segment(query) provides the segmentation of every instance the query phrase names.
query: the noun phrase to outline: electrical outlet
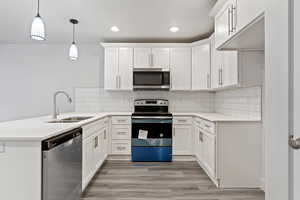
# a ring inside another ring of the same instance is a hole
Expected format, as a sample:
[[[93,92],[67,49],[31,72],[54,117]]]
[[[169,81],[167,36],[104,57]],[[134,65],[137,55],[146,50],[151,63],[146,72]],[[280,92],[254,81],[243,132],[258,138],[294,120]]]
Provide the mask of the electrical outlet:
[[[4,142],[0,142],[0,153],[5,153],[5,143]]]

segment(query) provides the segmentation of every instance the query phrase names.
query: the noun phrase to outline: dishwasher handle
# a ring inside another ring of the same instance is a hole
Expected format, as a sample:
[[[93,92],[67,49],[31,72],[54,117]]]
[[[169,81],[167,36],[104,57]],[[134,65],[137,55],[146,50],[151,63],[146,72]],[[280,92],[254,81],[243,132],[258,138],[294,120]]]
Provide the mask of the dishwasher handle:
[[[72,130],[54,137],[50,138],[46,140],[42,141],[42,151],[47,151],[52,149],[75,138],[80,136],[81,138],[82,134],[82,128],[77,128]]]

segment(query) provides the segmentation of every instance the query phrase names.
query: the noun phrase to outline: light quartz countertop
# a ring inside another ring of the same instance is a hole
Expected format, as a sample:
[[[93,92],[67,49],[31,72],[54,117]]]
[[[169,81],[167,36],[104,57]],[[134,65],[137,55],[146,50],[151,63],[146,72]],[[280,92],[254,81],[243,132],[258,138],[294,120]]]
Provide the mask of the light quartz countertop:
[[[126,113],[119,112],[121,113],[113,112],[115,113],[72,113],[62,114],[57,117],[60,119],[69,117],[80,116],[93,116],[93,118],[74,123],[46,123],[52,120],[51,116],[47,116],[27,119],[21,120],[2,122],[0,124],[0,141],[16,141],[14,140],[23,141],[41,141],[55,136],[90,123],[99,119],[114,115],[117,116],[129,116],[132,114],[128,112]]]
[[[80,122],[72,123],[46,123],[52,120],[50,116],[46,116],[27,119],[13,121],[1,122],[0,125],[0,142],[3,141],[41,141],[55,136],[90,123],[99,119],[111,116],[131,116],[132,112],[110,112],[106,113],[68,113],[59,115],[59,119],[70,117],[79,116],[94,116],[91,118]],[[239,121],[243,122],[249,121],[258,122],[262,119],[234,117],[217,113],[190,113],[176,112],[172,115],[176,117],[183,116],[198,117],[209,121],[216,122],[230,122]]]
[[[227,115],[222,114],[218,113],[190,113],[176,112],[172,114],[174,115],[172,116],[189,116],[198,117],[209,121],[216,122],[253,122],[260,122],[261,120],[261,118],[247,117],[238,117]]]

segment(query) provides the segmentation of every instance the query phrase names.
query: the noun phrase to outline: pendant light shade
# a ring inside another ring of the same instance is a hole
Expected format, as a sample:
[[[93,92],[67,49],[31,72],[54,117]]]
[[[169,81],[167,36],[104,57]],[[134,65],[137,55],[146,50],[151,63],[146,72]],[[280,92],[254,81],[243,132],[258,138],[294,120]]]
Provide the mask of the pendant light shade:
[[[70,60],[74,61],[78,59],[78,48],[75,41],[75,25],[78,24],[78,20],[74,19],[70,19],[71,24],[72,22],[73,28],[73,41],[70,47],[69,52],[69,56]]]
[[[39,13],[39,0],[38,1],[37,14],[35,18],[33,20],[31,27],[31,31],[30,35],[31,39],[42,41],[46,39],[45,25],[42,18]]]
[[[78,49],[75,43],[72,43],[69,50],[69,55],[70,59],[74,61],[78,59]]]

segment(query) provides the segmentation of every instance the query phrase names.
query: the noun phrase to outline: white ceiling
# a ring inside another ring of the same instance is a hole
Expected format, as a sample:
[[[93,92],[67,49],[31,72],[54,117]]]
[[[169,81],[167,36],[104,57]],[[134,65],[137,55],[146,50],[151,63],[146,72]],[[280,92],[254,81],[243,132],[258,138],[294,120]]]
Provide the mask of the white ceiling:
[[[46,24],[47,36],[47,43],[68,43],[71,41],[72,27],[68,20],[71,18],[76,18],[80,20],[77,30],[77,34],[78,42],[83,43],[114,42],[186,42],[194,41],[199,38],[207,37],[213,30],[213,20],[207,15],[217,0],[41,0],[41,14]],[[36,8],[37,0],[0,0],[0,11],[1,15],[0,20],[1,29],[0,36],[0,43],[33,43],[29,38],[29,33],[32,20],[36,13]],[[172,25],[176,25],[180,27],[180,31],[176,33],[172,33],[167,29]],[[121,31],[116,33],[110,32],[110,27],[114,25],[118,26]]]

